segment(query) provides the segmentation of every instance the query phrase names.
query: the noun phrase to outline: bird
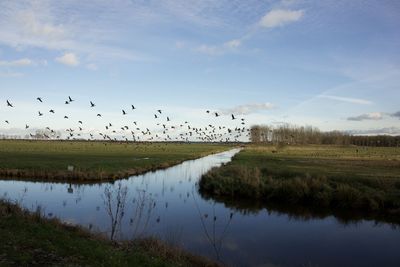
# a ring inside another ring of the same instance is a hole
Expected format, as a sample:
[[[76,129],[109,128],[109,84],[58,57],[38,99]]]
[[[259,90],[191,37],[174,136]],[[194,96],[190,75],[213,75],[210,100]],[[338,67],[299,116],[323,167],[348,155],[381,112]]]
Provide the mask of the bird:
[[[161,115],[162,111],[163,110],[158,109],[160,110],[157,110]]]
[[[68,119],[68,116],[64,116],[65,119]]]
[[[43,116],[43,112],[42,114],[39,110],[38,113],[39,116]]]
[[[8,124],[9,124],[9,121],[7,120],[4,121]]]
[[[101,117],[101,114],[97,114],[98,117]]]
[[[154,114],[155,119],[157,119],[158,118],[156,114]]]
[[[30,126],[26,124],[25,129],[28,129],[29,127]]]
[[[79,124],[83,124],[82,121],[78,121]]]
[[[216,112],[214,113],[216,117],[221,116]]]
[[[69,104],[71,102],[65,101],[65,104]]]
[[[132,110],[136,109],[134,105],[131,105],[132,109]]]
[[[55,112],[52,108],[49,112],[54,114]]]
[[[232,114],[231,113],[232,120],[235,120],[236,119],[234,115]]]
[[[207,110],[206,113],[210,113],[210,110]]]
[[[14,107],[9,101],[8,99],[7,101],[7,106],[10,107]]]
[[[40,102],[43,102],[41,97],[37,97],[36,99]]]
[[[170,121],[169,117],[167,117],[167,121]]]
[[[123,115],[124,115],[128,114],[124,111],[126,110],[122,110]]]
[[[91,107],[95,107],[96,106],[91,100],[90,103]]]
[[[73,102],[74,101],[69,95],[68,99],[69,97],[69,102]]]

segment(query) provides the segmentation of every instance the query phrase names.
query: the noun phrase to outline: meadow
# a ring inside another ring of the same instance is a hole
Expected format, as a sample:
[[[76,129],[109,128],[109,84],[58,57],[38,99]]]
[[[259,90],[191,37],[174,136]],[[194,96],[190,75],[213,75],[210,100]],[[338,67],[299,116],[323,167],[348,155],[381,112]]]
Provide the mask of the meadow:
[[[364,211],[398,216],[400,212],[400,148],[396,147],[383,148],[379,147],[333,146],[312,145],[304,146],[265,146],[249,145],[234,157],[231,162],[219,168],[214,168],[203,176],[199,184],[200,191],[212,196],[220,197],[239,198],[261,201],[265,203],[281,203],[347,210]]]
[[[91,181],[112,180],[172,166],[188,160],[229,149],[232,146],[220,144],[192,143],[139,143],[87,141],[38,141],[16,140],[0,140],[0,178],[11,178],[36,179],[58,181]],[[74,169],[67,169],[71,165]]]

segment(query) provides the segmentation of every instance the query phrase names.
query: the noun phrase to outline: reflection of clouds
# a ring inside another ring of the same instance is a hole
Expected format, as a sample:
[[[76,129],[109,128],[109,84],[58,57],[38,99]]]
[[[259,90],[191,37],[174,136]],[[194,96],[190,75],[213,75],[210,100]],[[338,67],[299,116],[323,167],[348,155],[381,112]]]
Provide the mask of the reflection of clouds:
[[[240,250],[239,249],[239,245],[235,241],[231,239],[232,240],[229,240],[225,241],[224,246],[227,250],[236,251]]]

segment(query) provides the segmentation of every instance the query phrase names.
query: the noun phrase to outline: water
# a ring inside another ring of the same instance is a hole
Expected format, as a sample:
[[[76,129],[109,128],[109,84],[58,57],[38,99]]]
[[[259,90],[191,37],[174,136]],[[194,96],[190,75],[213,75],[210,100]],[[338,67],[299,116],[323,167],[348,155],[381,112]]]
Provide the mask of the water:
[[[252,203],[214,201],[198,194],[197,183],[201,175],[213,167],[229,162],[238,149],[230,151],[183,163],[177,166],[115,182],[91,185],[82,185],[17,181],[0,181],[0,197],[15,201],[34,212],[39,208],[46,217],[57,217],[65,222],[84,226],[93,231],[107,234],[110,238],[122,240],[140,237],[155,236],[169,243],[182,246],[193,253],[203,255],[233,266],[400,266],[400,228],[386,223],[377,223],[367,220],[344,221],[328,214],[318,215],[296,209],[264,208]]]

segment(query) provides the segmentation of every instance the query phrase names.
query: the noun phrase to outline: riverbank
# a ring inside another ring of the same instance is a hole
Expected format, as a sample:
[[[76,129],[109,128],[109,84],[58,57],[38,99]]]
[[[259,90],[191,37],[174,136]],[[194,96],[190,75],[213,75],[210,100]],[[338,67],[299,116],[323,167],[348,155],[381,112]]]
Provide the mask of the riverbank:
[[[166,266],[219,266],[203,257],[195,256],[178,248],[170,247],[160,241],[154,239],[138,240],[131,242],[112,242],[99,235],[94,235],[79,227],[66,225],[55,219],[46,219],[39,212],[31,213],[7,202],[0,201],[0,266]]]
[[[110,181],[155,170],[168,168],[184,161],[199,158],[207,155],[224,151],[232,147],[231,145],[217,144],[193,143],[130,143],[87,141],[39,141],[17,140],[0,140],[0,177],[5,178],[29,180],[44,180],[69,182],[74,181]]]
[[[199,184],[200,191],[210,196],[250,199],[268,203],[282,203],[328,208],[336,210],[361,211],[375,214],[379,216],[386,215],[399,218],[400,212],[400,148],[375,148],[327,146],[291,146],[283,147],[261,146],[249,146],[233,158],[231,162],[219,168],[214,168],[202,177]]]

